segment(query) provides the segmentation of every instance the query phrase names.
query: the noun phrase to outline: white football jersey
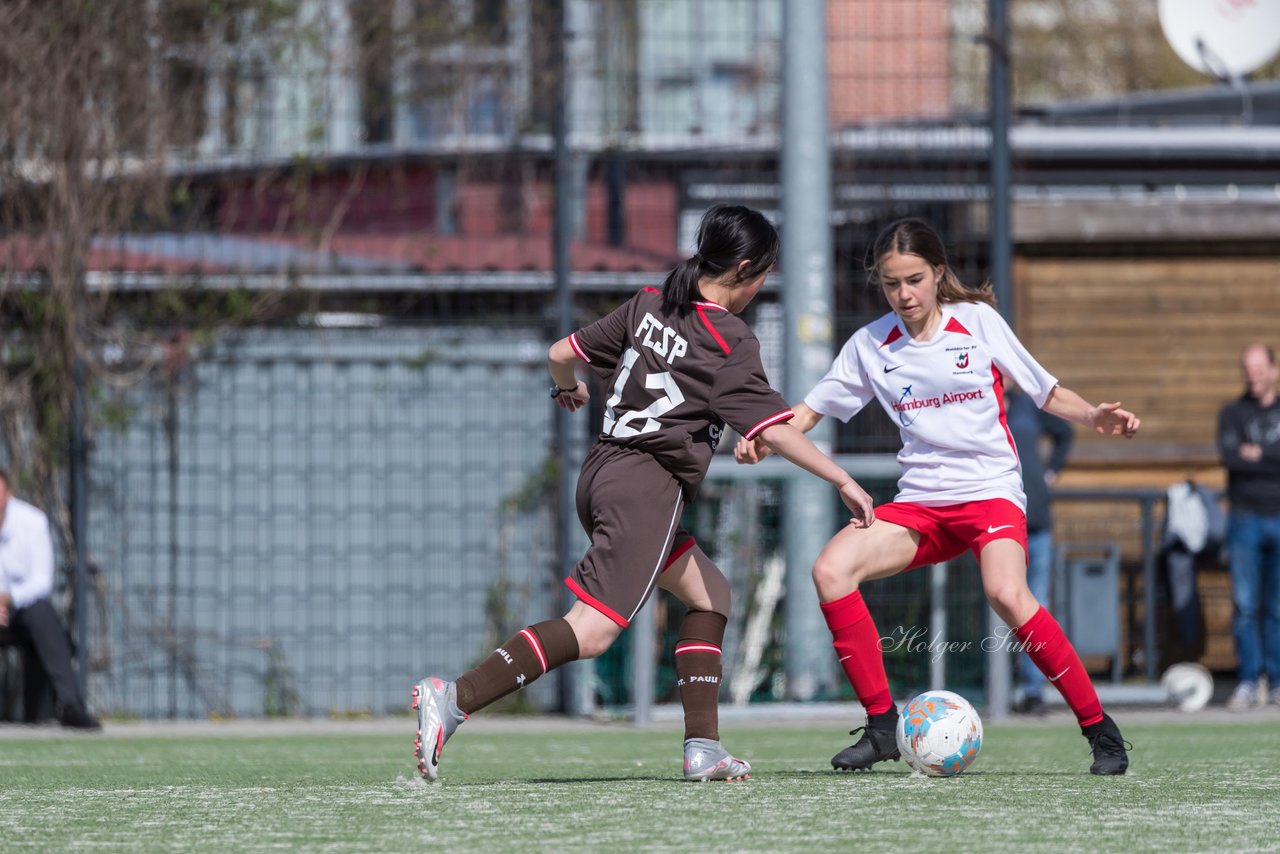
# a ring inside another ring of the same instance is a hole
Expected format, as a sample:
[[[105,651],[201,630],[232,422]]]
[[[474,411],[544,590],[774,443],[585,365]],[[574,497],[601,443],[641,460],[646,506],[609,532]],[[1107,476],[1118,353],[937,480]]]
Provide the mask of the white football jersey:
[[[897,459],[902,467],[897,501],[935,506],[1004,497],[1026,510],[1019,460],[1007,422],[1003,395],[1006,376],[1042,407],[1058,381],[1033,359],[997,311],[984,303],[942,304],[942,324],[929,342],[915,342],[892,311],[858,330],[843,347],[827,374],[803,400],[814,411],[847,421],[875,397],[899,427],[904,446]]]

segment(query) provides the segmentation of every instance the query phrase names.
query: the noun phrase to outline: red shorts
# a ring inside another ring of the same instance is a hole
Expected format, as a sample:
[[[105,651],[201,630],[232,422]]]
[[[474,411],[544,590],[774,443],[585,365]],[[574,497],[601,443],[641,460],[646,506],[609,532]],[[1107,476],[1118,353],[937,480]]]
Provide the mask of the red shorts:
[[[1027,551],[1027,531],[1025,514],[1017,505],[1005,499],[998,498],[960,504],[940,506],[927,506],[911,503],[890,503],[875,508],[875,518],[908,528],[920,534],[918,549],[907,570],[953,559],[970,550],[976,559],[985,545],[997,539],[1014,539]]]

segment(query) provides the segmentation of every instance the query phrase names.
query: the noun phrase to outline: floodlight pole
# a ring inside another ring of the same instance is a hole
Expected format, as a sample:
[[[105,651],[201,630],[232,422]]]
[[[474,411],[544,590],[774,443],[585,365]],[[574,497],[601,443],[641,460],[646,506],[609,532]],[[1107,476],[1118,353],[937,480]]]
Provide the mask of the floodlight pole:
[[[552,234],[555,287],[555,321],[556,339],[564,338],[574,331],[574,308],[570,279],[570,242],[572,234],[571,183],[571,156],[568,137],[570,87],[568,80],[569,21],[567,0],[555,0],[559,38],[554,53],[552,76],[556,94],[553,116],[554,179]],[[571,413],[556,406],[554,425],[554,449],[557,466],[557,510],[556,565],[553,569],[560,579],[569,572],[576,559],[575,545],[580,537],[574,498],[579,454],[574,439],[575,433]],[[589,660],[567,664],[559,670],[559,706],[567,714],[586,715],[592,711],[590,696],[593,664]],[[571,607],[576,600],[565,588],[562,599],[565,608]]]
[[[832,357],[832,246],[830,226],[830,183],[825,18],[826,4],[821,0],[787,0],[783,15],[783,60],[782,229],[785,236],[782,263],[784,275],[785,393],[795,403],[825,374]],[[830,640],[811,579],[811,569],[819,551],[836,530],[835,498],[829,485],[798,469],[789,473],[785,487],[784,536],[786,555],[784,661],[787,696],[808,701],[830,685],[833,668]],[[833,432],[830,421],[822,421],[808,435],[824,451],[830,452]]]
[[[988,42],[990,58],[989,66],[990,140],[989,154],[990,198],[990,274],[1001,315],[1012,325],[1015,319],[1012,283],[1011,183],[1011,154],[1009,136],[1010,115],[1009,40],[1007,13],[1007,0],[989,0],[989,23]]]
[[[1007,0],[989,0],[989,91],[991,140],[989,151],[990,199],[990,274],[1001,315],[1016,329],[1012,280],[1011,192],[1011,158],[1009,138],[1010,109],[1009,42]],[[1011,685],[1011,656],[1004,643],[989,642],[986,660],[987,715],[992,720],[1003,720],[1009,716]],[[988,608],[988,638],[1009,636],[1002,621]]]

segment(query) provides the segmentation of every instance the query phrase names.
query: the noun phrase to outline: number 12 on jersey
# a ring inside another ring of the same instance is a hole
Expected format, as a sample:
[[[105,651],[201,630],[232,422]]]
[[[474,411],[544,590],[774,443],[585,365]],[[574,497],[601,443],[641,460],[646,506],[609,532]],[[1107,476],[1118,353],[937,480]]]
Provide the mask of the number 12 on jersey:
[[[661,391],[662,395],[643,410],[618,410],[625,389],[640,354],[635,348],[629,348],[624,355],[622,368],[615,383],[612,395],[607,402],[603,425],[603,433],[620,439],[655,432],[661,427],[657,418],[683,403],[685,398],[670,372],[656,372],[648,374],[644,379],[644,388]],[[634,422],[645,419],[640,426],[632,426]]]

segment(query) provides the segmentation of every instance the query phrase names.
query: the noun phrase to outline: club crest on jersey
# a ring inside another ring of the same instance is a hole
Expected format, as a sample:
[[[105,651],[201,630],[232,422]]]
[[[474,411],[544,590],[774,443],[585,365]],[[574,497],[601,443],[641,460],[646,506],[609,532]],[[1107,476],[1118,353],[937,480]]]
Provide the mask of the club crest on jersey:
[[[947,352],[952,354],[954,368],[952,375],[963,374],[972,374],[970,354],[974,348],[972,344],[955,347],[948,347]]]

